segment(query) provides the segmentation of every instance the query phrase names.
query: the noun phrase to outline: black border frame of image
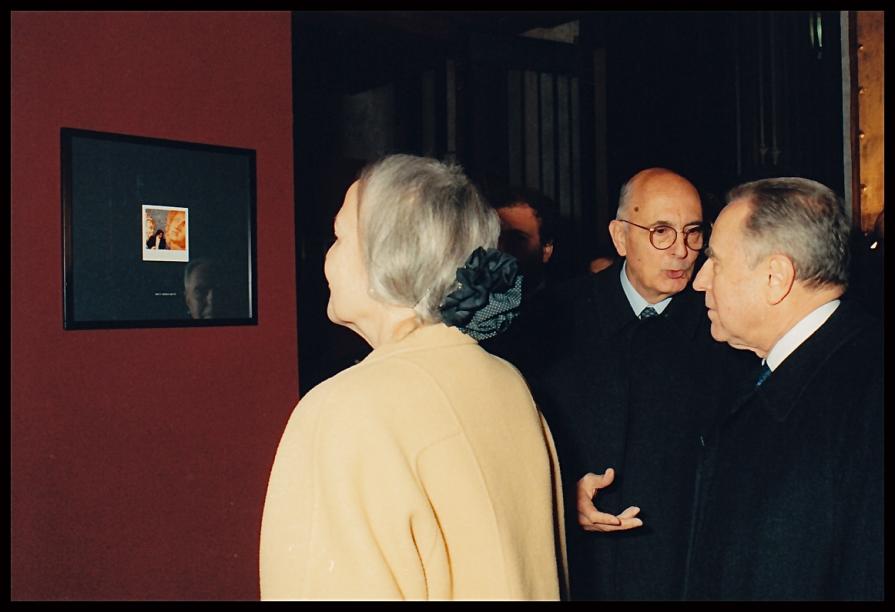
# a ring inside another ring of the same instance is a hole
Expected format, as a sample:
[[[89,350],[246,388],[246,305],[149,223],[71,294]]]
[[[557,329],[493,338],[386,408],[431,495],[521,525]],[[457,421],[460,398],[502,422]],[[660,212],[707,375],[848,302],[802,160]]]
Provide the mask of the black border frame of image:
[[[63,326],[65,330],[121,328],[194,327],[233,325],[258,325],[256,221],[256,150],[250,149],[63,127],[60,131],[63,250]],[[142,221],[142,203],[189,208],[189,259],[204,257],[218,261],[221,278],[230,278],[237,309],[212,319],[190,319],[184,298],[183,271],[187,263],[143,261],[138,237]]]

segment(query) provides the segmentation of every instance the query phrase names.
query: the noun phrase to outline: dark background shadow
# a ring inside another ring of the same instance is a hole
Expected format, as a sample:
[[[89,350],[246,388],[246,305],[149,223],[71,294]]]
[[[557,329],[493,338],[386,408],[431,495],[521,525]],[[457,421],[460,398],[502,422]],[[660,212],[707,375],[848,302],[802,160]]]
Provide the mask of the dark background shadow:
[[[716,217],[726,190],[743,181],[770,176],[796,175],[814,178],[843,194],[842,99],[839,12],[774,12],[591,12],[300,11],[293,13],[297,280],[300,393],[363,357],[370,350],[360,338],[326,320],[327,285],[323,275],[323,259],[332,237],[332,220],[360,167],[387,153],[404,152],[457,161],[483,187],[507,181],[538,188],[557,201],[564,221],[557,250],[569,274],[584,273],[590,254],[608,246],[607,222],[614,216],[619,187],[635,172],[649,166],[669,167],[690,179],[702,193],[707,220]]]

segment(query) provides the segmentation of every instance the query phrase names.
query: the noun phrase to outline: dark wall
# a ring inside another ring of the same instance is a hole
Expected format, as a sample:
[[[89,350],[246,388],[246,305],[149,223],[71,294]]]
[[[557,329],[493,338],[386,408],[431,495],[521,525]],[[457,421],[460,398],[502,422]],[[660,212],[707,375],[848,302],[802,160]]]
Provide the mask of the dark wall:
[[[280,435],[297,396],[290,23],[289,13],[165,12],[12,12],[11,17],[11,594],[12,599],[106,600],[111,599],[257,599],[258,536],[266,482]],[[258,326],[63,331],[62,320],[62,238],[60,192],[60,130],[62,126],[256,149],[257,153],[257,195],[259,319]]]
[[[725,192],[738,183],[768,176],[806,176],[843,193],[841,74],[837,11],[582,11],[578,12],[296,11],[294,48],[296,135],[297,228],[302,390],[306,390],[367,354],[369,347],[353,333],[327,322],[323,257],[332,239],[332,221],[348,185],[364,163],[387,153],[402,152],[456,159],[481,186],[511,181],[539,187],[558,202],[563,216],[551,267],[553,275],[584,274],[588,260],[611,245],[607,227],[616,210],[620,186],[637,172],[652,166],[664,166],[685,175],[702,193],[706,219],[713,220],[722,206]],[[519,35],[532,27],[549,27],[576,19],[580,29],[574,45]],[[454,101],[454,119],[449,118],[447,99]],[[569,116],[559,111],[576,107]]]
[[[732,179],[735,172],[735,158],[734,55],[728,41],[727,19],[725,14],[637,12],[602,15],[600,39],[606,47],[607,67],[607,165],[610,187],[610,207],[613,213],[621,184],[641,169],[652,166],[664,166],[681,173],[703,189],[717,189],[719,185]]]
[[[606,160],[610,197],[609,207],[614,214],[620,185],[640,169],[655,165],[668,167],[686,176],[704,193],[707,217],[714,217],[726,190],[741,182],[772,176],[802,176],[822,182],[843,195],[842,96],[839,15],[836,11],[638,11],[634,12],[595,12],[586,19],[593,44],[606,48],[607,134]]]

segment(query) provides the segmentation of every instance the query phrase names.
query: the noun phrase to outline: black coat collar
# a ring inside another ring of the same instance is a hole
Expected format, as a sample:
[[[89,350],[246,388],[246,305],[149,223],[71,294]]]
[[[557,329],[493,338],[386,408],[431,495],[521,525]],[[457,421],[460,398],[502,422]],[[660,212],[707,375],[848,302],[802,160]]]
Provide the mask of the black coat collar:
[[[694,339],[701,326],[707,325],[708,317],[706,308],[704,304],[704,294],[696,291],[689,284],[684,290],[674,296],[670,304],[663,312],[661,318],[671,318],[674,322],[672,329],[679,333],[682,339]]]
[[[604,303],[607,307],[596,309],[602,319],[600,323],[607,337],[617,334],[627,326],[640,322],[633,310],[621,284],[620,276],[624,259],[592,277],[590,299],[597,303]],[[675,322],[673,328],[685,338],[694,338],[700,325],[707,316],[702,294],[696,292],[689,283],[684,290],[675,295],[659,317],[641,322],[646,325],[653,325],[665,319],[671,319]]]
[[[829,319],[787,357],[783,362],[760,387],[754,387],[750,380],[749,388],[732,407],[730,414],[734,414],[753,399],[757,402],[778,422],[785,421],[804,393],[814,384],[814,375],[841,347],[864,329],[869,319],[852,304],[843,301]]]
[[[603,308],[591,308],[601,320],[599,327],[603,330],[606,337],[612,337],[619,333],[627,326],[635,324],[639,320],[633,311],[621,285],[620,275],[624,259],[605,270],[593,276],[593,281],[589,298],[595,304],[604,304]]]

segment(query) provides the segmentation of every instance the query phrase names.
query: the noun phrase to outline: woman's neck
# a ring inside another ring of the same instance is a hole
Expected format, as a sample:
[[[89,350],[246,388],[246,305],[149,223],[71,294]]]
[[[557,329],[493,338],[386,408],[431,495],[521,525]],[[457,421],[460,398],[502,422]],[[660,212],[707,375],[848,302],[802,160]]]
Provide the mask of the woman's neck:
[[[417,329],[423,326],[412,308],[381,305],[375,317],[371,317],[363,324],[354,326],[356,331],[375,349],[381,346],[400,341]]]

